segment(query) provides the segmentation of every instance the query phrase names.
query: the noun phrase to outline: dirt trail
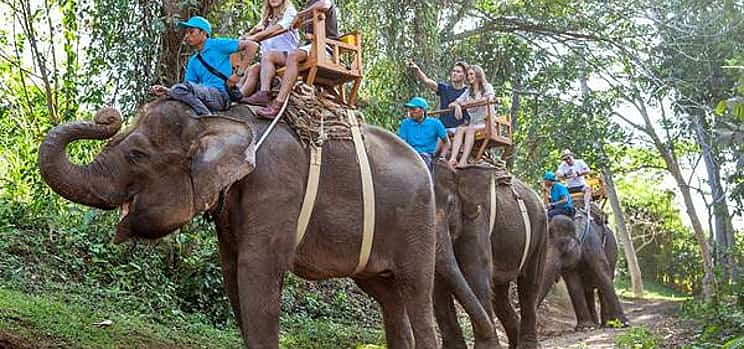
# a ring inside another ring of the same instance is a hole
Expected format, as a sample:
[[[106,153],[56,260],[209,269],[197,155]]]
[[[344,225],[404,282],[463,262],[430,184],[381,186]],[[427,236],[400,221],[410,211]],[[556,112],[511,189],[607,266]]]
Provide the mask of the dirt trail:
[[[543,349],[576,349],[580,348],[603,349],[616,348],[615,339],[617,335],[623,333],[627,329],[597,329],[578,332],[574,331],[575,321],[570,303],[567,298],[560,297],[547,305],[540,308],[539,333]],[[621,302],[632,327],[644,326],[661,339],[661,348],[679,348],[688,342],[693,334],[695,324],[677,318],[677,312],[681,302],[663,300],[621,299]]]

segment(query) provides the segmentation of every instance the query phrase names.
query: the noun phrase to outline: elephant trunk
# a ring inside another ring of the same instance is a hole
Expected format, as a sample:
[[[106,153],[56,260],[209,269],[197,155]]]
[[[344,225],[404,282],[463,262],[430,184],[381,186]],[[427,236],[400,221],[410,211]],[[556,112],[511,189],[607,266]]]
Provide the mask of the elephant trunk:
[[[549,291],[556,282],[560,276],[561,267],[560,254],[555,251],[556,248],[552,246],[548,246],[548,251],[544,266],[544,269],[542,274],[542,278],[540,282],[538,297],[538,305],[543,301]]]
[[[110,177],[103,176],[103,171],[94,169],[100,167],[101,158],[97,158],[92,164],[81,166],[71,163],[65,152],[65,147],[70,143],[77,140],[86,139],[105,140],[116,134],[122,125],[122,120],[118,111],[110,108],[105,108],[96,113],[94,122],[86,121],[78,121],[56,126],[45,137],[39,149],[39,166],[41,174],[46,183],[58,194],[71,201],[88,206],[104,209],[116,208],[113,190],[102,190],[111,184]]]

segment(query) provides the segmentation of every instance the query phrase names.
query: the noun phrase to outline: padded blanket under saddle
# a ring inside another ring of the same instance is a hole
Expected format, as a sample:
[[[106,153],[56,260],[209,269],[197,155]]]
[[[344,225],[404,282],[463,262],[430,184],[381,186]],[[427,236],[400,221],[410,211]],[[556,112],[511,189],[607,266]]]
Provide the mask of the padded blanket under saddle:
[[[352,112],[361,125],[363,121],[363,116],[360,112],[339,104],[328,98],[316,94],[314,88],[299,81],[295,86],[291,94],[283,119],[298,135],[305,145],[311,144],[320,145],[326,140],[352,140],[351,129],[347,114]]]

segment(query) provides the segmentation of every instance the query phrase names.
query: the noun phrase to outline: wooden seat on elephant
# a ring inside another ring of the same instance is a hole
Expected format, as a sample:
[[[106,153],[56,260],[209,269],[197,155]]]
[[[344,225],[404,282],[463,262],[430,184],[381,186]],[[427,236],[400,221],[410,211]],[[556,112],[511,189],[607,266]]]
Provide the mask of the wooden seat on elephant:
[[[299,67],[300,75],[308,85],[322,88],[323,92],[329,95],[338,102],[351,107],[355,105],[356,99],[363,77],[361,35],[358,31],[342,35],[337,39],[327,38],[325,31],[325,14],[319,10],[313,10],[311,19],[303,23],[312,22],[313,32],[311,39],[311,48],[309,56]],[[287,67],[282,67],[275,72],[282,77]]]
[[[585,176],[585,180],[586,184],[592,188],[592,200],[596,202],[603,201],[606,197],[606,187],[602,178],[602,177],[597,174],[590,174]],[[572,200],[575,202],[583,202],[583,192],[578,192],[574,193],[571,193]]]
[[[472,157],[476,162],[481,160],[486,151],[493,148],[504,148],[512,145],[512,128],[510,115],[497,116],[492,114],[491,108],[487,108],[487,114],[485,120],[486,127],[482,130],[478,130],[475,135],[475,140],[471,154]],[[494,101],[483,101],[466,105],[463,109],[467,109],[477,107],[487,106],[497,103]],[[427,113],[430,115],[438,115],[452,110],[452,108],[436,110]]]

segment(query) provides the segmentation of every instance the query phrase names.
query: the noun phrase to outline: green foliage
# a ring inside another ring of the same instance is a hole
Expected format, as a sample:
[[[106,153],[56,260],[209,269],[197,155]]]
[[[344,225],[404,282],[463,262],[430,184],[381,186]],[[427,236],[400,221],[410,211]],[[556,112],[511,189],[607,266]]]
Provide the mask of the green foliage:
[[[654,349],[659,347],[660,340],[645,327],[635,327],[629,329],[616,337],[616,344],[619,349]]]
[[[681,301],[692,299],[689,295],[661,285],[656,282],[648,280],[644,280],[643,284],[644,292],[643,299],[656,300]],[[625,277],[616,277],[614,282],[616,290],[619,296],[628,297],[633,297],[633,295],[629,279]]]
[[[637,256],[644,279],[649,280],[685,293],[698,292],[703,274],[697,244],[688,228],[682,222],[679,210],[676,205],[674,192],[660,189],[661,181],[652,179],[647,175],[628,175],[616,183],[624,210],[627,228],[634,240]],[[618,265],[622,274],[627,273],[623,262]]]
[[[714,300],[707,302],[700,300],[691,300],[685,303],[681,309],[681,316],[701,322],[702,326],[691,344],[685,348],[691,349],[706,348],[741,348],[744,343],[744,310],[744,279],[740,277],[735,283],[722,289]]]

